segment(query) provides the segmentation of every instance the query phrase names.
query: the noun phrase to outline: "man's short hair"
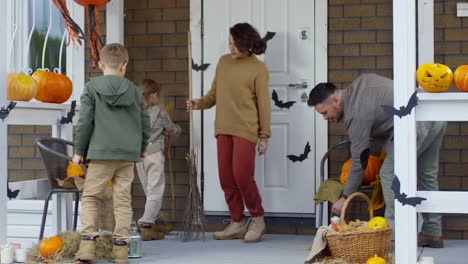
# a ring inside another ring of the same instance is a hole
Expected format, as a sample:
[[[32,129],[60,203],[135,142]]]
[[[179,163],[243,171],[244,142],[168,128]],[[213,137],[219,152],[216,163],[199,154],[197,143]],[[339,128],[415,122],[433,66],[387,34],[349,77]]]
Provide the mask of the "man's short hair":
[[[315,106],[318,104],[322,103],[326,100],[333,94],[334,94],[337,89],[337,87],[332,83],[319,83],[312,89],[309,95],[308,101],[308,105],[311,106]]]
[[[112,43],[107,45],[106,45],[101,49],[100,54],[100,60],[104,65],[114,69],[118,68],[121,64],[123,64],[128,63],[129,57],[127,49],[120,44],[118,43]]]

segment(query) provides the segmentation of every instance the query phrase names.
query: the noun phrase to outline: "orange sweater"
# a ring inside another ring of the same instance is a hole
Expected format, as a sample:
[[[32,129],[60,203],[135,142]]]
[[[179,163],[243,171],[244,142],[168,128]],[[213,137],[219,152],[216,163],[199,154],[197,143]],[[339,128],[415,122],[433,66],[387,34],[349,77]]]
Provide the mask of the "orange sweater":
[[[237,136],[248,140],[257,144],[258,138],[269,138],[271,133],[270,128],[271,112],[269,90],[269,73],[265,64],[259,60],[253,55],[239,59],[233,59],[229,53],[221,57],[218,63],[215,77],[213,81],[211,89],[206,96],[199,99],[199,109],[205,109],[210,108],[216,104],[215,131],[215,135],[223,134]]]

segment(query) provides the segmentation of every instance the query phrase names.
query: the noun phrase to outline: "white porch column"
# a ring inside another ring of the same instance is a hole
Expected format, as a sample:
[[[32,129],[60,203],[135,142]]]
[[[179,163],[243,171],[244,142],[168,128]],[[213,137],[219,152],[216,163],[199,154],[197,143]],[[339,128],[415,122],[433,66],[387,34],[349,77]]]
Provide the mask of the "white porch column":
[[[114,0],[109,2],[106,6],[106,44],[113,43],[119,43],[124,45],[124,0]]]

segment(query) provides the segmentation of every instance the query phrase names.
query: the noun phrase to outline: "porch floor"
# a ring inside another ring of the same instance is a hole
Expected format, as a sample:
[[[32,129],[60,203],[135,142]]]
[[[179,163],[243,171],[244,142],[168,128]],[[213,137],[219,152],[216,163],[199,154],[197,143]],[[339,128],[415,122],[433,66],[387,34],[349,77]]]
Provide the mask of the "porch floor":
[[[278,235],[266,234],[261,243],[248,244],[238,240],[222,241],[214,240],[211,233],[207,233],[205,241],[182,242],[178,240],[176,234],[172,233],[167,236],[164,240],[143,242],[142,250],[144,255],[141,259],[134,259],[129,262],[132,264],[147,264],[151,263],[160,264],[177,264],[181,263],[202,264],[234,264],[243,263],[270,264],[303,263],[308,254],[307,248],[310,246],[313,240],[313,236],[295,235]],[[422,256],[431,256],[435,257],[435,263],[454,264],[463,264],[467,263],[468,240],[445,240],[445,249],[438,249],[424,248]],[[108,262],[99,262],[99,264],[103,264]],[[417,249],[420,253],[421,248]]]

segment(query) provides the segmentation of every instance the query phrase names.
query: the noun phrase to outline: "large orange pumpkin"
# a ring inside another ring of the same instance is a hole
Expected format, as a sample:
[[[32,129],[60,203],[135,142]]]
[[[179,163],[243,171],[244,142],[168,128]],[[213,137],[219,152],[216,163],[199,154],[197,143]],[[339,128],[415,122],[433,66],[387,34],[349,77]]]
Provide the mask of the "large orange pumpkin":
[[[364,175],[362,180],[362,184],[367,185],[371,183],[376,180],[379,174],[380,168],[384,160],[380,158],[373,155],[370,155],[368,161],[367,167]],[[342,168],[342,172],[340,176],[340,183],[345,184],[347,180],[348,174],[351,164],[351,159],[349,159],[343,164]]]
[[[37,93],[35,97],[39,101],[47,103],[63,103],[67,101],[70,97],[73,89],[71,80],[65,75],[47,71],[39,71],[34,72],[32,76],[36,81],[37,85]]]
[[[21,73],[18,74],[14,73],[9,73],[7,77],[7,99],[13,101],[29,101],[34,98],[37,92],[37,86],[36,82],[34,78],[28,75]]]
[[[58,253],[61,249],[64,242],[61,238],[57,236],[54,236],[47,239],[43,239],[40,243],[39,248],[39,252],[42,257],[46,257],[50,255]]]
[[[464,92],[468,92],[468,65],[461,65],[455,70],[454,77],[454,81],[458,89]]]
[[[444,64],[434,63],[427,63],[421,65],[417,70],[416,75],[417,81],[422,88],[428,92],[443,92],[448,90],[453,81],[453,74],[450,68]]]

